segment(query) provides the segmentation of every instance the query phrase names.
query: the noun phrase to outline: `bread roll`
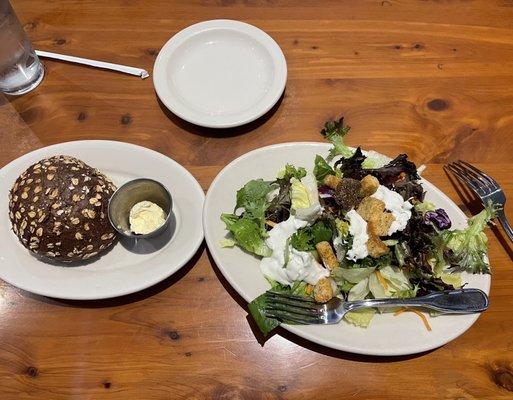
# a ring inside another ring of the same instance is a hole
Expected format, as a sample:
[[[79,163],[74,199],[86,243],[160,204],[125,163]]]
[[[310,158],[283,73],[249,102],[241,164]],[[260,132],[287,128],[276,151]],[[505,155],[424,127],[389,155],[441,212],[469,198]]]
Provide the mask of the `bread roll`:
[[[9,200],[9,215],[13,230],[23,245],[32,252],[49,259],[61,262],[73,262],[89,259],[99,255],[112,245],[116,239],[116,234],[109,221],[107,213],[108,201],[116,189],[112,182],[99,171],[72,157],[60,155],[44,159],[31,166],[18,177],[10,191]]]

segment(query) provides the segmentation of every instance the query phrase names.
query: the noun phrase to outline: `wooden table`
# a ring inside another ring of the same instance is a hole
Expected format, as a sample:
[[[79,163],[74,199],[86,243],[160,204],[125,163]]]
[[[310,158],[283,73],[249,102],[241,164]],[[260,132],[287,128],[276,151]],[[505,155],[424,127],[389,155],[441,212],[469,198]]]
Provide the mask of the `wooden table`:
[[[264,118],[245,127],[219,131],[195,127],[176,118],[158,102],[151,81],[47,60],[47,74],[39,89],[23,97],[0,100],[0,166],[33,149],[59,142],[82,139],[113,139],[139,144],[166,154],[187,167],[206,189],[219,170],[235,157],[260,146],[287,141],[320,140],[319,129],[327,118],[343,115],[353,128],[346,141],[393,155],[406,151],[415,162],[429,166],[424,174],[468,212],[467,205],[443,171],[442,163],[463,157],[496,177],[511,199],[513,192],[513,2],[509,0],[464,2],[352,1],[289,0],[285,1],[184,0],[180,1],[93,0],[75,1],[12,0],[36,48],[143,67],[151,71],[157,53],[167,39],[182,28],[202,20],[228,18],[246,21],[266,30],[281,45],[288,63],[289,76],[286,92],[279,104]],[[365,357],[335,351],[306,342],[281,329],[263,345],[248,321],[244,301],[228,286],[203,245],[193,260],[174,276],[143,292],[112,300],[87,302],[61,301],[39,297],[0,282],[0,399],[327,399],[357,398],[368,399],[508,399],[513,397],[513,277],[511,247],[501,229],[489,230],[490,258],[494,268],[490,308],[466,334],[441,348],[421,355],[392,358]],[[513,220],[512,206],[506,211]]]

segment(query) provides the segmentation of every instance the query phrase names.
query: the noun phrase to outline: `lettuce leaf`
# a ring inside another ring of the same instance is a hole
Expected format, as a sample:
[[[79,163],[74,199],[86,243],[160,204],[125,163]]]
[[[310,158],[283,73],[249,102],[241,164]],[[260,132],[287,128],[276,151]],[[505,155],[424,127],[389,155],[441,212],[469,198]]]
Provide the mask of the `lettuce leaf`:
[[[369,288],[374,298],[383,298],[398,297],[397,293],[405,293],[413,289],[412,285],[402,269],[391,266],[385,266],[379,269],[379,273],[380,277],[378,277],[378,271],[376,271],[369,276]]]
[[[435,204],[431,202],[427,201],[423,201],[414,205],[415,210],[422,213],[423,214],[429,211],[434,211],[436,208]]]
[[[258,220],[263,220],[265,216],[265,211],[268,205],[267,200],[267,194],[273,190],[271,182],[265,181],[260,179],[256,180],[252,180],[245,184],[244,187],[237,191],[235,211],[241,208],[244,208],[244,213],[246,217]]]
[[[283,285],[276,281],[266,276],[267,281],[271,284],[271,287],[273,291],[290,294],[291,295],[299,296],[310,297],[306,291],[308,284],[303,281],[295,281],[292,286],[287,285]]]
[[[454,231],[444,230],[439,233],[445,245],[451,252],[448,258],[451,264],[452,271],[467,271],[471,273],[491,273],[490,266],[485,259],[487,251],[487,237],[484,231],[488,223],[496,216],[497,206],[489,202],[481,212],[468,220],[468,227],[462,230],[452,230]]]
[[[336,282],[341,292],[347,293],[356,285],[347,281],[338,281],[340,282]]]
[[[230,231],[231,235],[230,239],[242,248],[247,251],[263,257],[270,256],[272,252],[265,243],[265,238],[268,236],[265,227],[265,214],[266,210],[269,205],[267,198],[268,195],[273,189],[272,183],[261,179],[250,181],[237,191],[234,213],[230,214],[222,214],[221,219],[226,224],[226,229]],[[241,216],[235,213],[242,209]],[[224,242],[222,245],[228,244],[228,242]]]
[[[308,251],[315,250],[315,245],[323,241],[331,241],[333,235],[333,231],[328,224],[324,220],[319,220],[311,226],[299,229],[297,232],[292,235],[290,243],[292,247],[299,251]]]
[[[250,313],[263,335],[266,336],[274,329],[280,325],[280,322],[277,320],[266,316],[264,311],[267,303],[267,300],[264,293],[258,297],[248,304],[248,308]]]
[[[318,182],[323,182],[324,178],[328,175],[335,175],[335,171],[334,170],[322,156],[318,155],[316,155],[315,159],[314,168],[313,172]]]
[[[419,289],[419,286],[417,285],[416,284],[413,288],[405,290],[401,290],[395,291],[393,293],[393,297],[400,298],[412,298],[417,296],[417,293]]]
[[[363,300],[369,293],[369,277],[366,277],[359,282],[354,286],[351,289],[348,294],[348,300],[350,301],[359,300]]]
[[[321,220],[313,224],[311,228],[311,233],[314,245],[324,241],[331,241],[333,234],[332,230],[325,221]]]
[[[301,167],[297,168],[294,166],[290,164],[286,164],[286,166],[279,171],[277,177],[279,179],[289,180],[294,177],[295,178],[299,180],[306,176],[307,172],[305,168]]]
[[[291,202],[291,207],[296,210],[302,208],[307,208],[311,206],[311,202],[310,197],[309,190],[300,180],[294,179],[291,182],[290,194]]]
[[[399,268],[390,266],[386,266],[379,270],[382,276],[392,287],[393,291],[401,291],[408,290],[412,288],[411,284],[408,278],[405,274],[403,270]]]
[[[291,237],[290,243],[292,247],[299,251],[310,251],[316,249],[311,243],[311,236],[308,229],[300,229],[295,233]]]
[[[341,238],[346,238],[349,233],[349,223],[346,221],[336,218],[335,221],[335,225],[338,232]]]
[[[300,180],[293,178],[290,180],[291,184],[290,194],[291,200],[291,207],[297,218],[301,219],[301,220],[313,222],[322,211],[322,208],[319,201],[319,197],[316,178],[312,174],[308,174]]]
[[[461,275],[457,273],[442,273],[440,276],[441,280],[446,284],[451,285],[455,288],[459,288],[462,286],[462,282]]]
[[[367,268],[337,268],[334,273],[341,276],[347,281],[353,283],[358,283],[364,279],[369,277],[376,267],[369,267]]]
[[[351,149],[343,143],[343,137],[349,132],[350,128],[349,126],[344,126],[343,119],[342,117],[337,121],[330,121],[326,122],[324,127],[321,131],[321,135],[325,137],[333,146],[331,150],[330,148],[329,154],[326,160],[329,163],[333,158],[337,156],[341,156],[345,158],[353,156],[353,150]]]
[[[391,297],[391,292],[390,294],[389,288],[385,288],[381,283],[376,273],[373,273],[369,276],[368,281],[369,279],[369,283],[368,285],[373,297],[377,299],[383,298],[387,298]]]
[[[264,294],[262,294],[251,302],[249,303],[248,307],[251,315],[257,324],[262,333],[266,336],[275,328],[281,324],[277,319],[267,317],[265,314],[265,309],[267,304],[267,300]],[[311,297],[306,293],[307,286],[307,282],[297,281],[290,287],[283,285],[267,277],[266,278],[271,286],[273,291],[285,293],[298,296]]]
[[[236,244],[235,240],[232,238],[225,238],[220,240],[219,245],[223,248],[231,248],[235,246]]]
[[[376,312],[376,310],[372,308],[365,308],[367,309],[362,309],[354,311],[348,312],[344,317],[346,321],[356,326],[363,328],[367,328],[369,325]]]
[[[377,152],[372,150],[370,150],[366,152],[366,154],[367,158],[362,162],[362,168],[367,169],[371,169],[380,168],[387,164],[390,160],[389,157],[388,157]]]
[[[221,220],[225,223],[227,231],[228,230],[230,230],[234,223],[235,224],[239,219],[240,218],[236,215],[235,214],[223,213],[221,216]]]
[[[245,217],[240,217],[240,218],[233,214],[222,214],[221,218],[225,223],[226,227],[232,234],[234,239],[239,246],[248,251],[257,255],[264,257],[270,256],[272,252],[266,244],[263,236],[259,224],[253,220]]]

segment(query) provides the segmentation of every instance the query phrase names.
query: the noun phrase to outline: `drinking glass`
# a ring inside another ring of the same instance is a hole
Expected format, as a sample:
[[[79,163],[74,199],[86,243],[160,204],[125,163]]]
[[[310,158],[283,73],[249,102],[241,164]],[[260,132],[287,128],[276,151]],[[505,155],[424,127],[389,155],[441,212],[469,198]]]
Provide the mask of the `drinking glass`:
[[[35,52],[15,13],[8,0],[0,0],[0,91],[10,95],[20,95],[28,92],[35,88],[42,80],[44,75],[44,70],[43,66]]]

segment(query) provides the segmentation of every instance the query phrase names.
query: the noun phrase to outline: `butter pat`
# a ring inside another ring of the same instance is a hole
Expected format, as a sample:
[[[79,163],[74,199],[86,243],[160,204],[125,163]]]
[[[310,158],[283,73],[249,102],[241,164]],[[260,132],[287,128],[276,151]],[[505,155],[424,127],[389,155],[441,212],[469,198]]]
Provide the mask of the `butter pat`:
[[[131,208],[129,216],[130,228],[133,233],[138,234],[147,234],[152,232],[164,225],[166,218],[165,212],[155,203],[148,201],[142,201],[137,203]]]

